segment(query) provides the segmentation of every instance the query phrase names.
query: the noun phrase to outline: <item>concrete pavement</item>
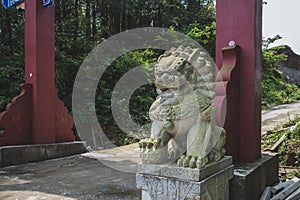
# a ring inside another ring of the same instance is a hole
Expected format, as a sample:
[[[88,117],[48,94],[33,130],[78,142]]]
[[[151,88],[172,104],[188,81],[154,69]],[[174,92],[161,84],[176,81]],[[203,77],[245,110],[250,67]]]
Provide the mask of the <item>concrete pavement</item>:
[[[262,133],[264,134],[266,131],[274,129],[277,126],[281,125],[281,124],[286,122],[290,119],[293,119],[295,115],[296,114],[300,114],[300,101],[294,103],[281,105],[273,107],[267,110],[263,110],[262,113]]]
[[[94,200],[98,199],[103,200],[131,200],[140,199],[140,191],[135,188],[135,174],[116,170],[112,168],[127,169],[134,171],[134,165],[140,162],[138,155],[138,146],[135,144],[124,147],[106,150],[63,158],[34,163],[19,165],[0,169],[0,200],[40,200],[44,199],[57,200],[72,200],[76,199],[83,200]]]

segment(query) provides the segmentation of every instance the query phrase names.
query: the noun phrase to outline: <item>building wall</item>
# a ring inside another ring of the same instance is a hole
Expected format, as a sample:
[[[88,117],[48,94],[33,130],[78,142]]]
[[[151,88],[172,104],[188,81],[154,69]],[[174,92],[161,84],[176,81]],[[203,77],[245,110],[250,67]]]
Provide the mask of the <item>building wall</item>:
[[[282,72],[282,75],[285,80],[289,83],[295,84],[299,86],[300,88],[300,70],[284,66],[280,65],[278,69]]]
[[[279,53],[287,55],[287,60],[280,63],[279,70],[282,71],[283,78],[289,83],[295,84],[299,86],[300,86],[300,56],[294,53],[290,47],[288,46],[283,47],[285,48],[280,49],[278,53]]]

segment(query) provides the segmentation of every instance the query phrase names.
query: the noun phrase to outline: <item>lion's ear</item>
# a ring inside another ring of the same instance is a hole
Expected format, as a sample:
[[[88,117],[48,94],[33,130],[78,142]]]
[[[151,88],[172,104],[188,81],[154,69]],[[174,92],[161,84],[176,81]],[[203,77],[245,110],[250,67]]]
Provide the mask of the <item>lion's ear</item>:
[[[187,61],[196,67],[197,62],[200,54],[200,50],[198,47],[197,49],[193,49],[193,51],[188,58]]]

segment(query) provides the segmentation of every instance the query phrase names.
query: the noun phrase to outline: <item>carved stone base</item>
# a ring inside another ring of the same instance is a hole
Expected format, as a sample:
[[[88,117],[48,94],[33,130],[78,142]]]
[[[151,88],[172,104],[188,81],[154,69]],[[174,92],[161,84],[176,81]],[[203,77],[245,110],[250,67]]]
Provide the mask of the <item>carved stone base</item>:
[[[170,166],[158,165],[140,165],[136,177],[137,188],[142,189],[142,200],[159,200],[163,199],[174,200],[201,200],[212,200],[216,199],[221,200],[229,200],[229,181],[233,176],[233,172],[232,157],[226,157],[218,162],[209,164],[205,169],[199,169],[182,168],[174,165]]]

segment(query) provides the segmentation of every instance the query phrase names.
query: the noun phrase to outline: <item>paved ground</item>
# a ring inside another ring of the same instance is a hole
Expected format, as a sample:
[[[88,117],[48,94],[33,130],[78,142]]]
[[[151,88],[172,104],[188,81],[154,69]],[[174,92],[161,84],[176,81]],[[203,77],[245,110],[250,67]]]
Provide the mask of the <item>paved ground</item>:
[[[131,200],[140,199],[140,191],[135,188],[135,174],[127,171],[135,172],[134,167],[140,161],[138,155],[138,147],[136,144],[120,148],[106,150],[99,152],[88,153],[80,155],[59,159],[4,168],[0,169],[0,199],[3,200],[43,200],[41,199],[66,200],[78,199],[81,200],[91,200],[95,199],[106,200]]]
[[[65,158],[36,163],[14,166],[0,169],[0,200],[40,200],[44,199],[57,200],[69,200],[73,199],[86,200],[100,199],[101,200],[116,200],[120,199],[127,200],[131,200],[140,199],[140,191],[135,188],[135,174],[129,172],[135,172],[135,165],[140,162],[138,148],[136,144],[129,146],[79,155]],[[292,104],[279,106],[263,112],[262,121],[263,131],[270,129],[294,116],[295,113],[300,113],[300,102]]]
[[[282,105],[273,107],[273,108],[266,110],[265,109],[262,113],[262,131],[263,133],[267,131],[267,130],[271,130],[282,123],[294,118],[295,114],[300,114],[300,101],[299,101],[295,103]]]

